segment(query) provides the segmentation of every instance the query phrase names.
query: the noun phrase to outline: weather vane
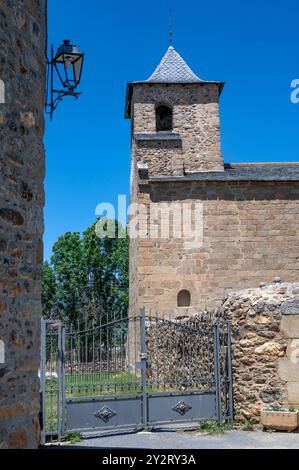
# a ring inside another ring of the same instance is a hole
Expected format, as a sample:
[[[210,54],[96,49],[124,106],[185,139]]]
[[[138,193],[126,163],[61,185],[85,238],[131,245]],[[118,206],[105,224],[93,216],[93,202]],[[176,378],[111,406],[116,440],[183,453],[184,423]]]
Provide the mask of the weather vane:
[[[172,9],[170,6],[169,13],[169,45],[172,46],[173,36],[173,28],[172,13]]]

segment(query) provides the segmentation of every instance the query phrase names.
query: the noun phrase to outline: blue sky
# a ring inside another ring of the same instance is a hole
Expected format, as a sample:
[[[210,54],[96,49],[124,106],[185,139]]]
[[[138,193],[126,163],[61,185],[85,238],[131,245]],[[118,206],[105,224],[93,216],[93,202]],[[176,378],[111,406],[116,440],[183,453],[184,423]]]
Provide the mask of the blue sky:
[[[298,0],[254,0],[244,2],[233,0],[206,2],[195,0],[153,0],[144,3],[139,0],[106,2],[101,0],[49,0],[49,43],[57,48],[64,38],[68,38],[85,52],[86,58],[81,87],[82,95],[77,102],[67,97],[55,113],[53,122],[46,120],[46,181],[45,234],[44,238],[45,260],[50,258],[52,245],[58,237],[67,231],[82,231],[94,221],[96,204],[104,201],[116,204],[117,194],[128,194],[130,163],[130,122],[123,119],[126,82],[147,79],[168,47],[168,11],[171,4],[173,11],[174,46],[196,73],[203,79],[225,81],[226,85],[221,98],[221,122],[222,152],[226,162],[299,161],[299,141],[298,136],[299,106],[290,102],[290,82],[299,76],[298,22],[299,8]]]

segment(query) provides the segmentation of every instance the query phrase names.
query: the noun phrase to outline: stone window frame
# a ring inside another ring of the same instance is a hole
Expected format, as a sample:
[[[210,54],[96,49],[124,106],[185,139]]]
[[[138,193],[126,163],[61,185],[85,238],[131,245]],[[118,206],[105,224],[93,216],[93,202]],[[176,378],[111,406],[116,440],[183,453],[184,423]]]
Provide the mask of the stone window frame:
[[[164,102],[160,102],[155,105],[155,120],[156,132],[172,132],[173,130],[173,107],[170,103]],[[164,129],[160,129],[158,126],[157,113],[158,108],[163,108],[161,107],[166,108],[171,111],[171,126],[168,127]]]
[[[180,308],[187,308],[191,306],[191,293],[190,291],[186,289],[183,289],[179,291],[177,295],[177,307]]]

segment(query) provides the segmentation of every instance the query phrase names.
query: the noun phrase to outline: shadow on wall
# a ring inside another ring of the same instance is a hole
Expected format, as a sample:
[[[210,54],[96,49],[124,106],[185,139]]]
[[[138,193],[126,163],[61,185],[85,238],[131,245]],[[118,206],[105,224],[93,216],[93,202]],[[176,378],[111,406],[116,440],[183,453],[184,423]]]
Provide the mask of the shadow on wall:
[[[172,201],[195,200],[208,201],[212,200],[237,201],[268,201],[274,203],[279,200],[286,201],[299,201],[299,181],[218,181],[197,181],[187,180],[184,182],[155,183],[148,188],[147,186],[140,186],[140,193],[150,193],[151,202]]]

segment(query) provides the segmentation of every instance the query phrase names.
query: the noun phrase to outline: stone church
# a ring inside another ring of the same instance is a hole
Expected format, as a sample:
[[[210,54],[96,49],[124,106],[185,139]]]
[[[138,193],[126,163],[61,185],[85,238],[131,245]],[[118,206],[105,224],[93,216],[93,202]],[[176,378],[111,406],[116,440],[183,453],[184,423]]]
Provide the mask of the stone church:
[[[262,283],[269,283],[277,275],[289,283],[298,280],[299,260],[298,242],[299,228],[299,163],[267,163],[231,164],[224,161],[221,151],[219,101],[224,86],[223,82],[203,80],[196,75],[173,47],[169,48],[152,75],[147,80],[128,83],[127,89],[125,115],[132,122],[131,203],[141,204],[149,210],[139,214],[139,226],[149,221],[150,207],[164,203],[194,204],[202,203],[202,243],[198,246],[189,246],[184,236],[151,237],[149,229],[146,236],[132,238],[130,244],[130,310],[135,312],[144,306],[175,317],[187,316],[207,308],[217,307],[221,298],[230,291],[258,286]]]

